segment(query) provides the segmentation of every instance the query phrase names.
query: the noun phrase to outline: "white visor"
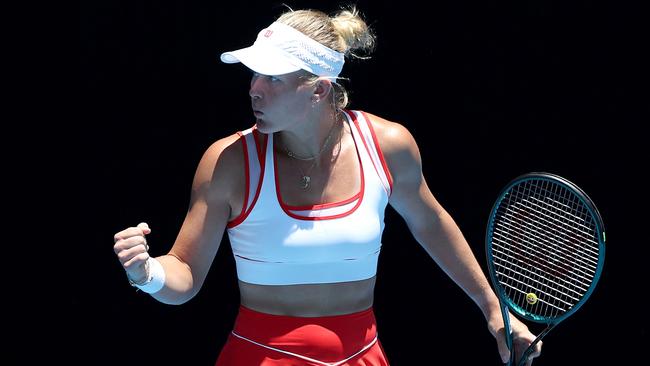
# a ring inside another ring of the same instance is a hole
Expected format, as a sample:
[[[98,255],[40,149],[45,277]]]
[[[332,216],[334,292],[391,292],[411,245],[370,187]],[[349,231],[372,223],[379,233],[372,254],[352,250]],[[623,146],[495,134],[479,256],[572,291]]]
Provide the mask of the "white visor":
[[[332,79],[336,79],[341,72],[344,62],[344,54],[331,49],[312,39],[295,29],[282,23],[275,22],[266,28],[260,31],[254,44],[249,47],[222,53],[220,58],[223,63],[235,63],[240,62],[257,73],[265,75],[281,75],[301,70],[305,70],[315,75]]]

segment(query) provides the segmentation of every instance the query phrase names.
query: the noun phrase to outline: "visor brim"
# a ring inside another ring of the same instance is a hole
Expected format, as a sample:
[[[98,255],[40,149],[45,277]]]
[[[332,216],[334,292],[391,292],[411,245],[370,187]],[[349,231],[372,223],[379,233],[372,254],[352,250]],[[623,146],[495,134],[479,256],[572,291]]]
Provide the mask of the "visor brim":
[[[221,61],[225,63],[236,63],[240,62],[250,69],[257,73],[265,75],[280,75],[295,72],[302,68],[295,65],[289,61],[286,55],[279,51],[270,47],[265,47],[255,43],[253,46],[232,51],[222,53],[220,57]]]

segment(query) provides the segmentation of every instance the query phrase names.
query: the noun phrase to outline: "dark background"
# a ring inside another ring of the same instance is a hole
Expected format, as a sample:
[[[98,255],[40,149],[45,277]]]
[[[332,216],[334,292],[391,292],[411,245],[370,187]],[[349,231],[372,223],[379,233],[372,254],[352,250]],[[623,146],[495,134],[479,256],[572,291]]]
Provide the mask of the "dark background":
[[[419,1],[362,1],[356,2],[379,39],[372,60],[347,62],[342,75],[350,78],[351,106],[404,124],[418,140],[429,187],[459,225],[485,269],[484,233],[488,212],[501,187],[517,175],[531,171],[546,171],[562,175],[582,187],[598,205],[607,229],[608,248],[604,274],[589,302],[546,337],[544,351],[535,365],[593,364],[610,358],[622,366],[644,357],[648,339],[647,304],[638,299],[647,295],[645,264],[647,237],[641,235],[644,196],[634,190],[648,187],[642,177],[647,169],[646,142],[640,126],[647,123],[647,99],[641,92],[646,64],[638,10],[619,2],[607,4],[585,1],[435,1],[425,6]],[[81,2],[80,115],[86,137],[79,140],[78,169],[86,178],[79,185],[80,219],[89,232],[79,267],[88,274],[79,289],[62,302],[73,318],[62,325],[76,337],[60,347],[66,363],[138,365],[213,365],[233,323],[238,304],[235,269],[226,236],[201,293],[183,306],[164,305],[130,287],[111,248],[113,233],[146,220],[153,230],[149,238],[152,255],[163,255],[172,245],[186,212],[194,169],[205,149],[219,137],[247,128],[254,122],[247,93],[249,73],[242,65],[225,65],[217,60],[221,52],[250,45],[260,29],[269,24],[285,9],[280,2],[97,1]],[[375,306],[382,341],[392,365],[484,365],[499,365],[497,350],[479,310],[432,261],[410,235],[401,218],[389,206],[379,267]],[[314,7],[329,12],[337,9],[337,2],[287,1],[294,9]]]

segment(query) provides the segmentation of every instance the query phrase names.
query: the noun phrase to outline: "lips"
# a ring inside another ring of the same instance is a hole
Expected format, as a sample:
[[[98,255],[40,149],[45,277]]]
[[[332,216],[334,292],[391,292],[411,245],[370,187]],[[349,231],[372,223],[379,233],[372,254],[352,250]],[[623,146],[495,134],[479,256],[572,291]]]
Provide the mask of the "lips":
[[[253,110],[253,113],[255,117],[259,118],[264,115],[264,113],[258,110]]]

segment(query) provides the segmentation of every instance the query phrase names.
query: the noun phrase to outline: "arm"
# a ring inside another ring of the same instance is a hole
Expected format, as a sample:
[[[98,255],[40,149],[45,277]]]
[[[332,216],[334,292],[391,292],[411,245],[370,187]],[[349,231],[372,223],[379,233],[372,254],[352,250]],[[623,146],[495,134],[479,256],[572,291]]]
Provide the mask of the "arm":
[[[150,295],[162,303],[172,304],[181,304],[189,300],[198,293],[207,275],[213,260],[219,248],[226,225],[231,215],[233,203],[233,197],[237,198],[238,173],[243,165],[241,151],[237,149],[239,144],[232,144],[238,139],[238,135],[232,135],[216,142],[207,149],[197,167],[193,181],[189,206],[185,219],[174,243],[168,254],[157,257],[165,272],[164,288]],[[140,224],[117,233],[114,238],[115,242],[114,249],[127,274],[137,283],[147,276],[144,264],[149,257],[145,237],[150,231],[146,225]]]
[[[394,209],[403,217],[410,231],[417,241],[441,268],[478,306],[486,319],[489,331],[497,340],[500,355],[505,362],[509,356],[503,332],[504,327],[498,299],[465,238],[453,219],[433,196],[422,173],[422,164],[418,146],[410,132],[399,124],[387,121],[375,116],[370,115],[385,158],[393,179],[393,187],[389,202]],[[524,324],[511,315],[511,321],[515,340],[526,347],[535,338]],[[541,343],[532,356],[536,358],[541,350]]]
[[[376,129],[385,158],[393,179],[393,188],[389,203],[404,219],[413,236],[429,255],[441,268],[478,306],[486,317],[492,312],[499,312],[498,300],[463,235],[453,219],[438,202],[431,192],[422,173],[421,159],[418,147],[412,135],[401,125],[389,122]]]

